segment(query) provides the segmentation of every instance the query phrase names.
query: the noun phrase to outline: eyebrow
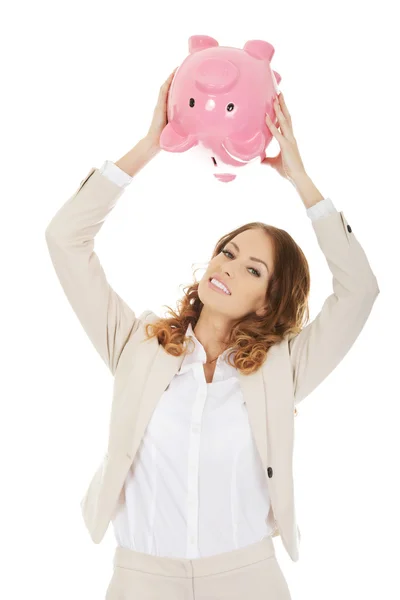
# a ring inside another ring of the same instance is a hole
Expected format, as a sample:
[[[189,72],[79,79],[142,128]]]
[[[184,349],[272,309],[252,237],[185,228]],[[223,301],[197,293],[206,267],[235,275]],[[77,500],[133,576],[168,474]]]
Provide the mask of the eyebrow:
[[[270,271],[267,265],[263,260],[250,256],[249,258],[254,261],[264,264],[268,272],[269,274],[270,272]],[[240,252],[239,248],[235,242],[231,241],[229,242],[234,246],[238,253],[239,252]]]

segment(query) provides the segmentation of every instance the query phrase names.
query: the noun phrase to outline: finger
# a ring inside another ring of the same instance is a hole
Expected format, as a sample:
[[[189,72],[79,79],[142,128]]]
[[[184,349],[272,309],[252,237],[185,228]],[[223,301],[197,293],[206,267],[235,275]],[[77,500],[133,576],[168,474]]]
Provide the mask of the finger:
[[[160,87],[160,92],[166,91],[164,90],[168,87],[169,87],[170,84],[173,77],[174,77],[175,73],[179,67],[177,67],[174,70]]]
[[[176,67],[172,72],[167,79],[165,83],[169,82],[174,76],[176,72],[179,67]]]
[[[279,101],[278,105],[287,122],[288,128],[290,128],[292,134],[293,134],[293,130],[291,117],[286,105],[284,98],[282,93],[280,93],[278,97]]]
[[[278,96],[282,110],[286,118],[290,123],[291,121],[291,116],[288,109],[282,92]]]
[[[173,78],[173,77],[175,74],[175,73],[179,67],[176,67],[169,76],[167,80],[168,81]]]
[[[274,109],[279,121],[279,125],[283,134],[287,139],[291,139],[292,135],[291,127],[289,122],[287,120],[281,109],[279,102],[276,98],[274,101]]]
[[[276,139],[280,142],[285,138],[282,134],[273,123],[268,113],[266,115],[266,123],[272,133]]]

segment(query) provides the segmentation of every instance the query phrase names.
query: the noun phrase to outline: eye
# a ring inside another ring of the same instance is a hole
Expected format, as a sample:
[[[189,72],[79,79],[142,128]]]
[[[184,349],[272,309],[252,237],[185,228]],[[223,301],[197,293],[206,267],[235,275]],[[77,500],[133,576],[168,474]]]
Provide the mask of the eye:
[[[190,98],[189,102],[189,106],[192,107],[194,107],[195,103],[195,99],[194,98]]]
[[[250,267],[248,268],[255,272],[257,277],[259,277],[261,276],[260,272],[252,267]],[[224,255],[229,254],[233,257],[235,256],[229,251],[224,249],[221,251]]]
[[[229,103],[226,108],[227,108],[227,111],[230,112],[235,108],[233,107],[235,107],[233,103]]]

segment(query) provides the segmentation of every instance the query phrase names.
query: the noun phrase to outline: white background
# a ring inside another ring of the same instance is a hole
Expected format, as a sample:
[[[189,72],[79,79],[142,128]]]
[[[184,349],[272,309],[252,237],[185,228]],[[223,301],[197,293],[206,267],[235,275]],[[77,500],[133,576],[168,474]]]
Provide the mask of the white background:
[[[295,600],[399,598],[399,391],[398,387],[399,159],[399,44],[395,2],[293,2],[239,1],[95,2],[12,2],[3,10],[0,41],[2,48],[1,136],[2,181],[1,258],[2,271],[1,375],[1,563],[0,596],[9,600],[25,598],[100,600],[111,578],[115,541],[111,524],[101,545],[92,542],[82,520],[79,503],[106,448],[113,379],[81,327],[58,282],[47,251],[44,231],[53,216],[79,185],[91,167],[100,167],[105,159],[116,161],[146,134],[162,82],[188,55],[188,38],[198,33],[215,37],[220,45],[242,47],[250,38],[268,40],[276,50],[271,65],[282,76],[281,84],[305,168],[324,197],[329,196],[347,219],[367,255],[381,290],[369,319],[351,351],[319,388],[299,405],[296,421],[295,460],[296,512],[301,533],[300,560],[292,563],[279,537],[274,539],[278,559]],[[193,282],[192,269],[209,260],[216,240],[231,229],[256,219],[288,230],[306,254],[311,272],[310,314],[313,319],[332,290],[331,275],[302,202],[294,187],[268,166],[260,166],[232,183],[219,183],[211,174],[197,169],[194,153],[161,153],[136,175],[99,233],[95,246],[111,285],[139,314],[148,307],[161,315],[183,295],[182,286]],[[280,149],[275,139],[266,153],[274,155]]]

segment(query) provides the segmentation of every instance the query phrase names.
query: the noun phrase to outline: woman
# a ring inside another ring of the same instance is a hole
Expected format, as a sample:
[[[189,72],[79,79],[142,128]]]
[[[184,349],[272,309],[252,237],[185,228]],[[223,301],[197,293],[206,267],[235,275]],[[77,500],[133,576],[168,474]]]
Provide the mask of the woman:
[[[83,516],[93,541],[99,544],[112,520],[117,541],[112,578],[107,590],[106,600],[126,599],[259,600],[290,600],[290,591],[275,556],[272,537],[279,535],[292,560],[298,560],[299,529],[295,517],[292,470],[294,407],[314,390],[345,356],[364,326],[380,289],[364,252],[342,213],[337,212],[329,198],[323,198],[305,171],[293,133],[291,118],[281,93],[274,105],[280,130],[267,117],[267,123],[280,146],[279,156],[264,161],[295,186],[304,204],[333,277],[333,290],[314,321],[303,327],[308,317],[309,271],[305,255],[286,231],[259,222],[249,223],[225,235],[217,243],[203,279],[188,287],[178,311],[163,319],[148,310],[138,317],[110,286],[93,248],[95,235],[132,177],[158,152],[160,135],[167,122],[166,102],[173,72],[161,88],[148,135],[115,164],[107,160],[100,169],[92,168],[73,195],[55,215],[45,233],[54,268],[69,301],[95,347],[115,378],[108,450],[81,503]]]

